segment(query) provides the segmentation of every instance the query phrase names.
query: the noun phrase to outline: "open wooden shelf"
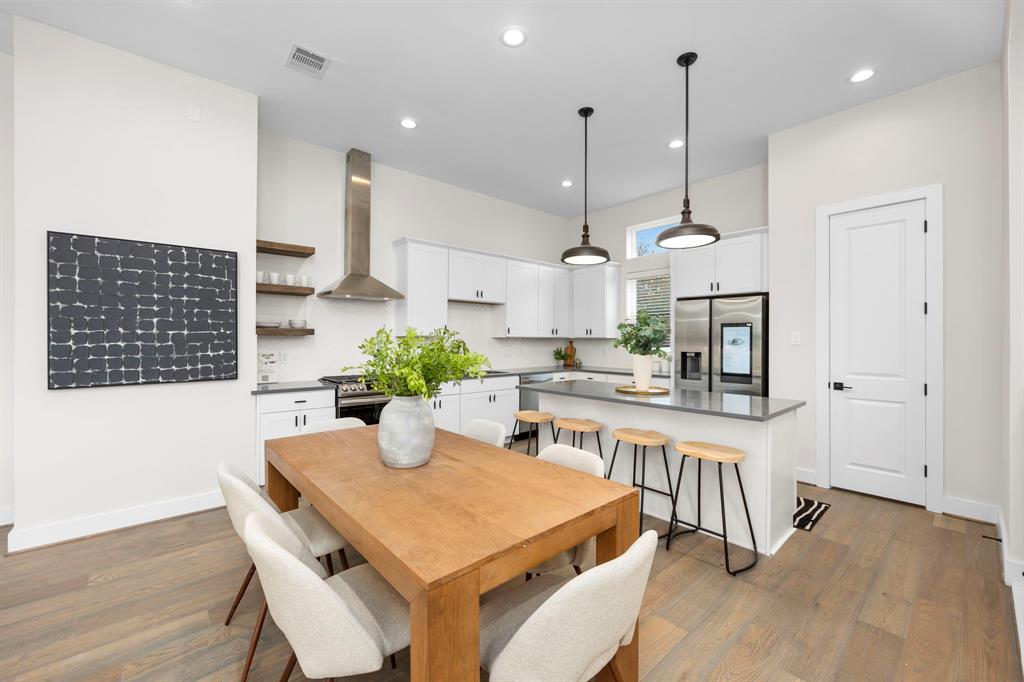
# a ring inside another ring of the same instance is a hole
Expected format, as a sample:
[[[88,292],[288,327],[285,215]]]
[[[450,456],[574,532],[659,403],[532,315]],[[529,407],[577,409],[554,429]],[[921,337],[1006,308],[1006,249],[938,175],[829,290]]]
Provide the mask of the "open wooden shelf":
[[[307,258],[315,254],[315,247],[262,240],[256,240],[256,251],[259,253],[288,256],[300,258]]]
[[[315,330],[311,328],[303,328],[297,329],[285,327],[274,328],[256,327],[256,334],[259,336],[304,336],[313,335]]]
[[[256,293],[285,295],[296,296],[309,296],[315,293],[314,288],[301,286],[263,283],[256,283]]]

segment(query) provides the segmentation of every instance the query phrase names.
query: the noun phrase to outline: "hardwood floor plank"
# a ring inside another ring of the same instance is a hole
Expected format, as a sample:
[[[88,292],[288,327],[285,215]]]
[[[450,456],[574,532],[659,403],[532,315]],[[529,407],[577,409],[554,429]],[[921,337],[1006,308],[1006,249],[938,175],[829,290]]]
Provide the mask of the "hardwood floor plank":
[[[1015,627],[1012,610],[1009,606],[1009,588],[1002,583],[989,580],[980,575],[970,574],[965,579],[966,601],[968,605],[964,612],[963,635],[960,642],[960,680],[1020,680],[1019,649],[1014,637]]]
[[[961,625],[961,618],[959,613],[951,609],[919,598],[914,605],[907,637],[904,644],[901,660],[901,680],[959,680],[959,668]]]
[[[862,622],[855,623],[835,677],[840,680],[865,680],[880,681],[897,679],[904,640],[890,633]]]
[[[686,636],[687,632],[673,623],[654,614],[640,620],[640,678],[646,678],[650,672],[668,653],[675,644]]]

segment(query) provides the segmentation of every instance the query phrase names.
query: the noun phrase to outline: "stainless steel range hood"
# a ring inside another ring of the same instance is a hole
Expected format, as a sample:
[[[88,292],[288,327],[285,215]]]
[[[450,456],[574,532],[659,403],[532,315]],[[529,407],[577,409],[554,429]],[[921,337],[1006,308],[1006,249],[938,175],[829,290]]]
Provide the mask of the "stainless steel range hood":
[[[344,275],[326,289],[318,293],[318,297],[358,300],[383,301],[404,299],[403,294],[370,276],[370,239],[371,155],[353,147],[347,152],[345,187]]]

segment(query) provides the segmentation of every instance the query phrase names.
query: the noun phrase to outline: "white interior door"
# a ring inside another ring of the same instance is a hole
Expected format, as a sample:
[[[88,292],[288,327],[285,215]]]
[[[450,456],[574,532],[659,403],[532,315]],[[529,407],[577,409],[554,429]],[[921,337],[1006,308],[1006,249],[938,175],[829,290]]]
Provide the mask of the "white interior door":
[[[918,504],[925,504],[926,329],[924,304],[926,291],[924,201],[919,200],[831,216],[830,221],[830,395],[830,472],[832,485]]]

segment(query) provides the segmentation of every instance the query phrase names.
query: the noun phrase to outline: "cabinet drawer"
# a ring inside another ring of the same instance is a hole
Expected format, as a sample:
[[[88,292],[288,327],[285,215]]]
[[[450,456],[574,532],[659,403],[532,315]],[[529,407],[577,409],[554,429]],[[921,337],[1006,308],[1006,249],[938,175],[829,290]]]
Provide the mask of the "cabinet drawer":
[[[492,392],[504,390],[513,389],[519,385],[520,381],[517,375],[509,376],[487,377],[481,380],[471,379],[463,381],[461,385],[461,390],[462,394],[471,394],[483,392]]]
[[[303,410],[319,408],[333,408],[335,403],[335,390],[326,386],[323,390],[302,391],[258,396],[258,413],[263,414],[295,410]]]
[[[573,378],[577,380],[586,380],[602,382],[606,382],[608,379],[607,375],[603,374],[598,374],[586,372],[575,372]]]

